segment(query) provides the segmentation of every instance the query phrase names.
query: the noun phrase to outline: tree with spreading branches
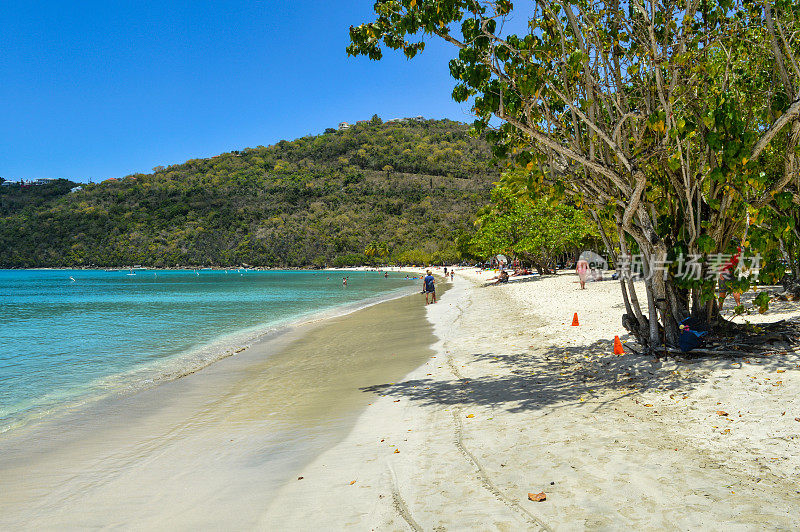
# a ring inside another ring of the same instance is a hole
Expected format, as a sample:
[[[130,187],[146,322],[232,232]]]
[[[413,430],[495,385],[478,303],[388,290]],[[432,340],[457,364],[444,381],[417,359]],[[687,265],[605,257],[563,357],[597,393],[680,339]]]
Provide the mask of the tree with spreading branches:
[[[646,304],[641,304],[631,277],[620,279],[626,311],[622,324],[650,351],[678,344],[679,322],[690,315],[709,326],[727,328],[714,299],[715,269],[721,258],[742,248],[743,255],[764,257],[759,267],[741,280],[744,289],[756,281],[773,282],[781,273],[778,237],[756,229],[772,223],[788,224],[792,216],[773,216],[777,204],[793,213],[798,209],[800,184],[800,6],[788,0],[537,0],[524,2],[461,0],[380,0],[374,4],[375,20],[351,27],[348,54],[380,59],[385,48],[403,51],[410,59],[423,50],[427,39],[437,38],[455,46],[456,55],[448,64],[456,83],[452,96],[457,102],[471,101],[476,131],[491,141],[496,157],[507,157],[528,172],[524,184],[531,194],[563,195],[587,210],[602,229],[604,220],[614,222],[616,249],[621,255],[640,255],[643,267]],[[681,271],[684,257],[699,257],[702,274],[689,278]]]

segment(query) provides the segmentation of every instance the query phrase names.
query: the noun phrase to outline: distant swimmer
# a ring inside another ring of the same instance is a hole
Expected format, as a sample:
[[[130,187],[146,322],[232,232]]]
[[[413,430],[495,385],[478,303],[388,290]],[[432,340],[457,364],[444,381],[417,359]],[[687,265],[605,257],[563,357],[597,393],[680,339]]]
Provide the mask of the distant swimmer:
[[[347,277],[343,277],[342,283],[346,288],[347,284]]]
[[[385,272],[384,275],[385,278],[388,278],[388,272]]]
[[[435,283],[435,279],[432,274],[430,270],[428,270],[426,275],[423,280],[423,291],[425,294],[426,301],[426,305],[429,304],[429,299],[432,295],[432,300],[430,303],[436,303]]]

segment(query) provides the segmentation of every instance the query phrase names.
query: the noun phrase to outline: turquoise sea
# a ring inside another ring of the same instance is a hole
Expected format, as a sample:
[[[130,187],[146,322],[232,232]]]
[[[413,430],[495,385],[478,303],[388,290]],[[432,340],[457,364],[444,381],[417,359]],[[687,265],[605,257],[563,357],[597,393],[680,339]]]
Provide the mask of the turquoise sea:
[[[138,269],[117,271],[77,270],[0,270],[0,432],[68,407],[110,394],[129,393],[187,374],[235,352],[262,335],[326,311],[334,312],[411,291],[418,281],[407,280],[405,274],[391,272],[388,279],[380,272],[211,270],[159,271]],[[347,288],[341,284],[344,275],[349,277]]]

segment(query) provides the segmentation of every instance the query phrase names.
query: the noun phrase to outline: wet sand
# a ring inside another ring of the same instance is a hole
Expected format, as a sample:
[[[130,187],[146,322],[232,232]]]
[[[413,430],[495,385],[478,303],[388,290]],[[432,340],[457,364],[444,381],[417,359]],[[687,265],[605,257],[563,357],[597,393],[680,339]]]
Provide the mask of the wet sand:
[[[236,356],[221,361],[197,373],[134,395],[106,400],[37,425],[0,436],[0,528],[130,527],[143,528],[253,528],[276,491],[289,481],[297,482],[297,472],[319,454],[342,440],[374,396],[363,392],[363,388],[400,379],[430,357],[435,339],[420,295],[415,294],[369,307],[344,316],[304,325],[264,340]]]

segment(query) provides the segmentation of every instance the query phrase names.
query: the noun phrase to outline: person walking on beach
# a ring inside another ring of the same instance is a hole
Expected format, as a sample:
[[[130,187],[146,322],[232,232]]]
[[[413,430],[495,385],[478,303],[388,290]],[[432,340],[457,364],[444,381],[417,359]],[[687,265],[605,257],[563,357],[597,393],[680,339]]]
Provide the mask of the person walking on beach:
[[[576,272],[578,275],[581,289],[585,289],[585,284],[588,276],[589,270],[589,263],[584,258],[580,258],[577,263],[576,268]]]
[[[425,293],[426,301],[426,305],[429,304],[429,297],[433,296],[432,297],[432,303],[436,303],[435,283],[435,279],[432,274],[430,270],[428,270],[426,275],[423,280],[423,292]]]
[[[454,279],[454,270],[451,269],[450,274],[450,279],[452,283]]]

